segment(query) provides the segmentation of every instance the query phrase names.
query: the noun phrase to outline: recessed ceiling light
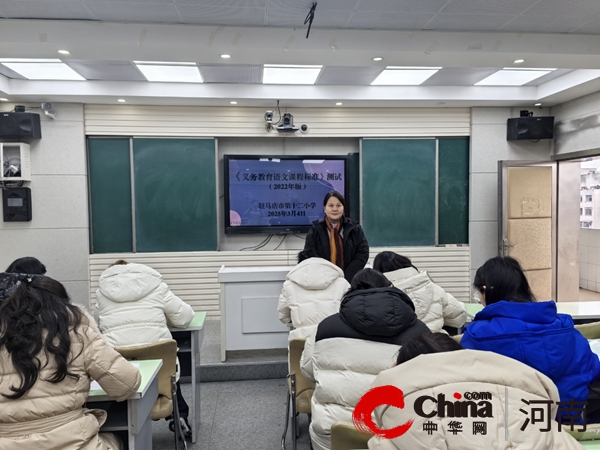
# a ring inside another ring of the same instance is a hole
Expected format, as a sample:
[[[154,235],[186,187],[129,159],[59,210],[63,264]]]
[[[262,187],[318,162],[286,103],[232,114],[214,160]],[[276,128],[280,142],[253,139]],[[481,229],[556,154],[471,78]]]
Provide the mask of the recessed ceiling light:
[[[66,55],[70,54],[71,53],[67,50],[58,50],[58,53]]]
[[[80,75],[71,68],[65,64],[59,59],[15,59],[0,59],[0,63],[30,80],[86,80]]]
[[[474,84],[477,86],[522,86],[555,70],[555,68],[504,68],[480,81]]]
[[[124,99],[118,99],[117,101],[123,103],[127,101]]]
[[[389,66],[370,84],[373,85],[420,85],[438,71],[442,67],[411,67]]]
[[[235,105],[239,102],[236,101],[231,101],[230,104]]]
[[[514,63],[519,64],[525,62],[525,59],[518,59],[514,61]]]
[[[142,73],[148,81],[155,82],[173,82],[196,83],[204,83],[196,63],[184,62],[168,62],[134,61],[137,67]]]
[[[0,101],[8,101],[8,99],[6,98],[0,98]]]
[[[221,54],[220,57],[224,59],[228,59],[231,58],[231,55],[227,54]]]
[[[335,104],[336,106],[340,106],[344,104],[341,102],[336,102]]]
[[[271,65],[265,64],[263,71],[263,84],[285,84],[308,85],[314,84],[321,71],[322,67],[321,65]]]
[[[535,103],[534,106],[542,106],[542,103]]]
[[[381,57],[377,56],[378,57],[373,57],[372,60],[375,61],[381,61],[385,58]]]

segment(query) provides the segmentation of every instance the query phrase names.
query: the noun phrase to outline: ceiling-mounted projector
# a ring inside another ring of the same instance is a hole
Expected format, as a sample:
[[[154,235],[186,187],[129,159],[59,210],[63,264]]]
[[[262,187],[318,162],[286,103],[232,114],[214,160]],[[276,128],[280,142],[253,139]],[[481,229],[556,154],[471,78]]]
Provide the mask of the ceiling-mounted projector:
[[[277,131],[282,132],[294,132],[298,131],[299,128],[294,126],[293,121],[293,117],[291,113],[285,113],[282,119],[281,124],[276,127]]]

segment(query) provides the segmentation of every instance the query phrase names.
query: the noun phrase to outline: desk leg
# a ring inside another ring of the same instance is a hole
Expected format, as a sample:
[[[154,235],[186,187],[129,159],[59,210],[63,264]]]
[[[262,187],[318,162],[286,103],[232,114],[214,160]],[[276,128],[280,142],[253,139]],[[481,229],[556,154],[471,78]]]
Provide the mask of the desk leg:
[[[196,443],[198,438],[200,423],[201,422],[200,403],[201,398],[200,389],[201,376],[200,371],[200,351],[204,335],[204,329],[192,331],[191,342],[191,371],[192,395],[191,414],[192,438],[192,443]]]
[[[146,393],[141,399],[127,400],[128,422],[128,436],[129,450],[152,450],[152,425],[151,414],[152,408],[158,396],[158,377],[155,377],[147,388]]]

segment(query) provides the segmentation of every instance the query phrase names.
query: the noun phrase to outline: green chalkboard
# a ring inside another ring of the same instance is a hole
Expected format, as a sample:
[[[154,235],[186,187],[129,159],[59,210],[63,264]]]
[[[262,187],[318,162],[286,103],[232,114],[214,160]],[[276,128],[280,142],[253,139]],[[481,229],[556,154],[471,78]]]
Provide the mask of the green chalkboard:
[[[363,228],[370,246],[423,246],[436,244],[436,139],[364,139],[362,143],[362,187],[363,209]]]
[[[165,139],[133,138],[134,167],[136,248],[138,252],[213,251],[217,249],[216,187],[215,160],[215,144],[213,139]]]
[[[439,187],[438,206],[439,221],[438,238],[439,244],[468,244],[469,196],[469,137],[459,138],[439,138],[439,164],[438,183]]]
[[[131,179],[130,162],[130,140],[121,138],[110,139],[106,138],[88,138],[89,181],[91,222],[91,253],[129,252],[133,251],[132,226]]]

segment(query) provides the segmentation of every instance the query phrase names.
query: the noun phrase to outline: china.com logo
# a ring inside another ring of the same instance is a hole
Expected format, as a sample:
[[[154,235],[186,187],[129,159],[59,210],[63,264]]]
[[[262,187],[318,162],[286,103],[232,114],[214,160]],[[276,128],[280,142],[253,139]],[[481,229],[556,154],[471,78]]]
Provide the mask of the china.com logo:
[[[427,419],[436,416],[442,418],[492,418],[493,414],[491,401],[492,395],[488,392],[467,392],[463,394],[455,392],[452,400],[446,399],[445,394],[439,393],[437,397],[427,396],[418,396],[414,403],[414,410],[417,415]],[[373,433],[385,439],[394,439],[406,433],[414,423],[414,418],[402,424],[388,430],[380,429],[372,419],[372,413],[377,407],[387,405],[403,409],[405,404],[403,391],[395,386],[387,385],[372,389],[362,396],[355,408],[352,416],[355,427],[359,430]]]

